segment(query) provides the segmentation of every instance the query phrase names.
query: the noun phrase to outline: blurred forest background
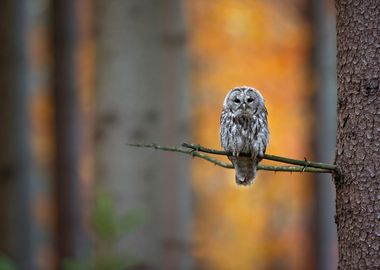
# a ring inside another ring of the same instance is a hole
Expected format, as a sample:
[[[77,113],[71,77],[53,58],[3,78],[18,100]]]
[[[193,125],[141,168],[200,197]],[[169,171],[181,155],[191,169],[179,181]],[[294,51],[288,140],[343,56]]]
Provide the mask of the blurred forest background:
[[[332,164],[334,158],[336,90],[335,59],[335,14],[333,2],[321,0],[161,0],[1,0],[0,8],[0,269],[264,269],[337,269],[336,230],[334,222],[334,190],[330,175],[260,172],[254,184],[248,188],[235,186],[234,171],[220,168],[203,161],[176,154],[128,147],[126,143],[158,143],[164,145],[179,145],[183,142],[192,142],[219,149],[219,120],[223,98],[231,87],[248,84],[260,90],[266,100],[271,137],[268,153],[301,159],[306,158]]]

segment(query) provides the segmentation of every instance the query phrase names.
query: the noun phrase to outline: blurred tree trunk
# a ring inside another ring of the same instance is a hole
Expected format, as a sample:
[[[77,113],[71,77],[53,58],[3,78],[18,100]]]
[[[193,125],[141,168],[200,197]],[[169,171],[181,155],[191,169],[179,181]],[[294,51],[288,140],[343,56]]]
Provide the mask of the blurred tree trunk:
[[[313,35],[312,62],[312,78],[315,83],[315,95],[313,98],[313,104],[315,109],[316,123],[313,127],[313,146],[316,160],[320,160],[333,164],[336,133],[336,49],[335,12],[333,3],[328,1],[312,0],[310,4],[311,19]],[[334,221],[335,209],[334,205],[335,195],[335,189],[330,175],[324,174],[314,174],[315,180],[314,197],[315,195],[315,212],[313,220],[314,228],[314,259],[313,264],[316,270],[321,270],[336,269],[337,263],[337,242],[336,227]]]
[[[36,257],[34,253],[33,238],[33,227],[31,203],[31,156],[29,142],[29,132],[27,80],[27,49],[26,45],[27,19],[26,1],[2,0],[0,4],[0,121],[1,125],[0,136],[0,252],[9,257],[15,264],[17,268],[23,270],[36,269]]]
[[[351,1],[336,0],[337,16],[337,42],[338,54],[337,58],[338,86],[338,128],[336,162],[338,169],[334,177],[336,189],[336,221],[338,233],[339,251],[339,269],[380,269],[380,225],[379,221],[380,205],[380,93],[379,87],[380,63],[379,59],[380,51],[380,6],[378,0],[361,1],[357,0]]]
[[[126,146],[126,142],[159,142],[163,144],[178,144],[185,140],[187,134],[186,63],[186,45],[183,15],[183,4],[181,0],[159,1],[150,0],[118,1],[106,1],[96,0],[95,4],[96,42],[97,69],[96,74],[96,159],[95,163],[97,183],[110,192],[117,205],[117,214],[121,215],[134,211],[147,216],[147,220],[135,231],[125,233],[118,243],[118,250],[140,262],[140,266],[149,269],[188,269],[190,264],[189,231],[191,221],[190,206],[189,178],[186,157],[168,153],[153,153],[134,149]]]
[[[78,42],[77,23],[77,4],[75,0],[54,0],[52,8],[53,16],[53,52],[54,56],[53,77],[53,103],[55,111],[55,182],[57,206],[57,243],[59,268],[61,268],[63,261],[67,259],[76,260],[83,258],[85,245],[84,236],[79,171],[79,110],[78,106],[79,86],[77,75],[76,55]]]

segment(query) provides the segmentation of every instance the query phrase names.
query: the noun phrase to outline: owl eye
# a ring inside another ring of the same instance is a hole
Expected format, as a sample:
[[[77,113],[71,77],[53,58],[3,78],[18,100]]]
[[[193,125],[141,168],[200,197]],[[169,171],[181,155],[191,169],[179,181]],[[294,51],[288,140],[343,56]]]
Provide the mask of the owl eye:
[[[247,101],[249,103],[253,102],[253,98],[248,98]]]
[[[240,104],[240,99],[236,98],[232,101],[238,104],[239,102]]]

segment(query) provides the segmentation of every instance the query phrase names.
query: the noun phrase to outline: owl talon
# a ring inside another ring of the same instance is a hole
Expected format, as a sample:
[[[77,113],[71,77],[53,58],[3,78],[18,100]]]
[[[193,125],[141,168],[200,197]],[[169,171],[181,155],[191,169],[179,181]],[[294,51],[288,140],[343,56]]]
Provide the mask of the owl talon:
[[[239,154],[239,152],[232,151],[231,153],[233,157],[237,157]]]

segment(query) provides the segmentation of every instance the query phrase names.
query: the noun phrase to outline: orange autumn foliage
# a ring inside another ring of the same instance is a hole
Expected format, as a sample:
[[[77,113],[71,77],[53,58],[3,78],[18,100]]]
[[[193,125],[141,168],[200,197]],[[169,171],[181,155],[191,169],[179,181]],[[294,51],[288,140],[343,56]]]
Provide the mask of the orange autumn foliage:
[[[189,19],[191,60],[192,60],[192,128],[194,141],[213,148],[219,148],[219,120],[223,98],[230,88],[240,85],[250,85],[260,90],[266,100],[269,116],[269,123],[271,135],[270,144],[267,152],[301,159],[309,154],[308,143],[310,118],[307,103],[311,88],[308,83],[309,30],[304,18],[289,5],[276,2],[253,0],[240,1],[228,0],[213,1],[189,0],[187,4]],[[234,172],[213,166],[203,161],[194,161],[192,178],[196,198],[194,228],[194,245],[193,252],[199,264],[205,269],[308,269],[310,257],[309,223],[311,182],[308,174],[260,172],[254,184],[249,187],[237,187],[234,182]]]

